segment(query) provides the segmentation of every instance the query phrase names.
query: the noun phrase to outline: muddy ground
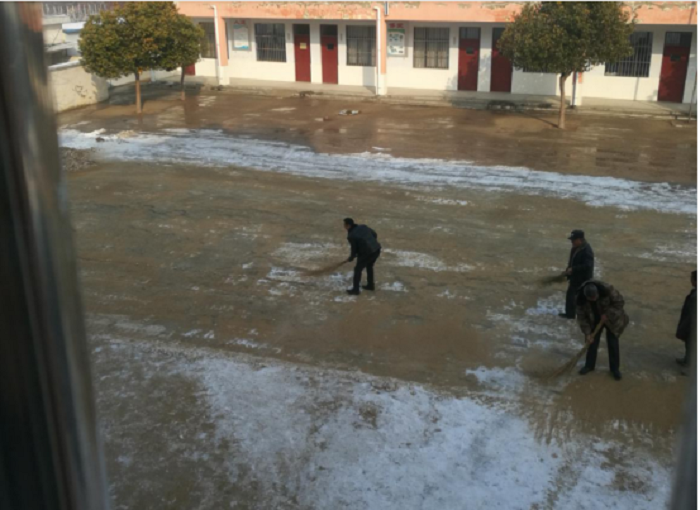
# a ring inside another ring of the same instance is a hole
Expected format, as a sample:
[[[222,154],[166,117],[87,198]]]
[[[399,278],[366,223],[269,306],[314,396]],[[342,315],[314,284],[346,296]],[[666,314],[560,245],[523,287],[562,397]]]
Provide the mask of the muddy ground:
[[[211,92],[188,98],[184,104],[160,91],[147,101],[144,116],[136,118],[128,105],[85,108],[61,115],[58,122],[93,151],[67,176],[112,489],[116,508],[496,508],[591,508],[616,502],[618,508],[658,508],[667,500],[682,403],[688,383],[673,362],[682,349],[673,334],[696,256],[696,216],[673,206],[695,193],[696,132],[660,120],[572,116],[566,133],[550,127],[555,118],[438,108],[403,107],[302,98],[280,98]],[[560,319],[565,286],[542,286],[539,280],[564,268],[568,252],[567,232],[583,227],[597,255],[596,275],[622,291],[632,324],[621,340],[623,382],[614,382],[607,371],[607,352],[602,345],[595,374],[544,380],[576,351],[583,338],[573,323]],[[588,190],[584,199],[574,191],[539,193],[520,183],[476,186],[374,176],[369,183],[341,173],[364,161],[333,159],[363,152],[372,165],[416,165],[416,159],[458,160],[477,165],[549,172],[556,179],[583,176]],[[341,219],[348,215],[377,229],[384,249],[377,266],[378,291],[355,298],[345,295],[351,267],[315,277],[306,273],[348,256]],[[228,137],[262,148],[259,161],[202,149],[199,141],[215,134],[225,146]],[[328,156],[314,174],[300,172],[294,143]],[[635,205],[619,182],[644,183],[645,202]],[[193,159],[167,158],[167,142],[193,152]],[[289,151],[271,171],[270,141]],[[606,177],[614,177],[624,208],[609,198]],[[337,116],[341,107],[361,110],[356,117]]]

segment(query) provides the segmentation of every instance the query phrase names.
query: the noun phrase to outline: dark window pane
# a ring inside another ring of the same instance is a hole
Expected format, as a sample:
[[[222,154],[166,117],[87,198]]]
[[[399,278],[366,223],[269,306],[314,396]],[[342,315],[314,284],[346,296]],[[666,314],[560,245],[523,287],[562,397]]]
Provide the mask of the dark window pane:
[[[652,44],[653,40],[651,32],[634,32],[630,38],[630,43],[633,48],[633,53],[628,57],[618,62],[605,64],[605,76],[611,76],[638,77],[648,77],[651,62]]]
[[[666,32],[665,45],[670,46],[690,47],[692,40],[692,33],[686,32]]]
[[[347,28],[347,66],[363,66],[370,67],[376,65],[376,30],[374,26],[357,26],[349,25]]]
[[[480,28],[470,27],[460,27],[460,39],[480,39]]]
[[[286,62],[285,28],[284,24],[273,24],[255,24],[255,33],[257,52],[257,61]]]
[[[202,22],[198,24],[204,31],[204,35],[200,42],[201,48],[201,58],[216,58],[216,37],[214,23],[212,22]]]
[[[310,26],[307,24],[294,24],[293,27],[294,35],[310,35]]]
[[[416,27],[414,30],[414,68],[440,68],[445,69],[449,67],[449,28]]]

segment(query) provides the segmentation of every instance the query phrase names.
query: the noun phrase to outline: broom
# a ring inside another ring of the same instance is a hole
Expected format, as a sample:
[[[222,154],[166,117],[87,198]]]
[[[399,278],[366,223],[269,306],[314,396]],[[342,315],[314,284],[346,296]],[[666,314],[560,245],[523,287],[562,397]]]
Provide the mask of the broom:
[[[348,262],[349,261],[345,260],[344,261],[327,266],[317,269],[304,271],[303,275],[310,276],[318,276],[333,272]]]
[[[551,380],[567,373],[576,366],[579,361],[586,352],[590,345],[586,343],[586,345],[573,357],[565,364],[557,370],[550,375],[546,380]],[[602,321],[597,325],[591,336],[594,337],[597,335],[604,325]]]
[[[551,285],[558,283],[563,283],[567,277],[566,273],[562,273],[557,275],[544,277],[540,280],[540,284],[544,286]]]

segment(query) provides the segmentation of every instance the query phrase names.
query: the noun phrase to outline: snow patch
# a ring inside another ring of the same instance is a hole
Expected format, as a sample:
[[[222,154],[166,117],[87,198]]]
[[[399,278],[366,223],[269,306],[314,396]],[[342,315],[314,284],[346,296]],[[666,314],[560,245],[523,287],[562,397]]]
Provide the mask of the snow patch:
[[[455,266],[449,266],[436,257],[428,254],[410,251],[386,249],[382,251],[393,256],[392,261],[395,266],[427,269],[438,272],[464,272],[473,270],[475,268],[467,264],[459,264]]]
[[[396,281],[392,283],[391,284],[387,283],[380,285],[380,289],[385,291],[400,292],[407,292],[403,283]]]
[[[186,164],[217,167],[238,166],[315,178],[324,178],[368,182],[387,182],[402,185],[418,185],[426,187],[452,186],[458,188],[539,195],[578,200],[595,207],[606,206],[626,210],[649,209],[661,212],[696,215],[696,188],[666,183],[649,183],[616,178],[565,174],[537,171],[522,167],[478,166],[466,161],[450,161],[435,159],[396,158],[386,154],[327,154],[317,153],[307,147],[280,142],[249,139],[226,135],[216,130],[192,130],[184,134],[172,133],[141,133],[118,144],[97,142],[96,138],[105,131],[83,133],[74,129],[64,129],[59,132],[60,146],[78,149],[96,148],[106,159]]]

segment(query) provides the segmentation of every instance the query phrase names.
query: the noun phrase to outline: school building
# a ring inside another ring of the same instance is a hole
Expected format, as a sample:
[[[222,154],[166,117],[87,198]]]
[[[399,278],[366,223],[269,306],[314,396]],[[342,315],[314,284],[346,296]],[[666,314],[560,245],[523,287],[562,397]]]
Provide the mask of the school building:
[[[507,24],[522,7],[522,3],[506,2],[178,2],[179,10],[201,25],[206,35],[202,45],[201,59],[187,70],[188,74],[218,78],[220,84],[233,84],[256,80],[275,82],[307,82],[332,87],[340,85],[370,88],[379,95],[390,94],[398,89],[491,92],[547,96],[558,95],[557,75],[514,69],[508,59],[499,54],[496,43]],[[636,22],[631,41],[635,53],[623,60],[598,66],[567,81],[567,95],[571,95],[574,87],[578,103],[588,97],[646,101],[691,102],[696,84],[697,56],[697,14],[695,2],[626,2],[624,6],[636,15]]]

